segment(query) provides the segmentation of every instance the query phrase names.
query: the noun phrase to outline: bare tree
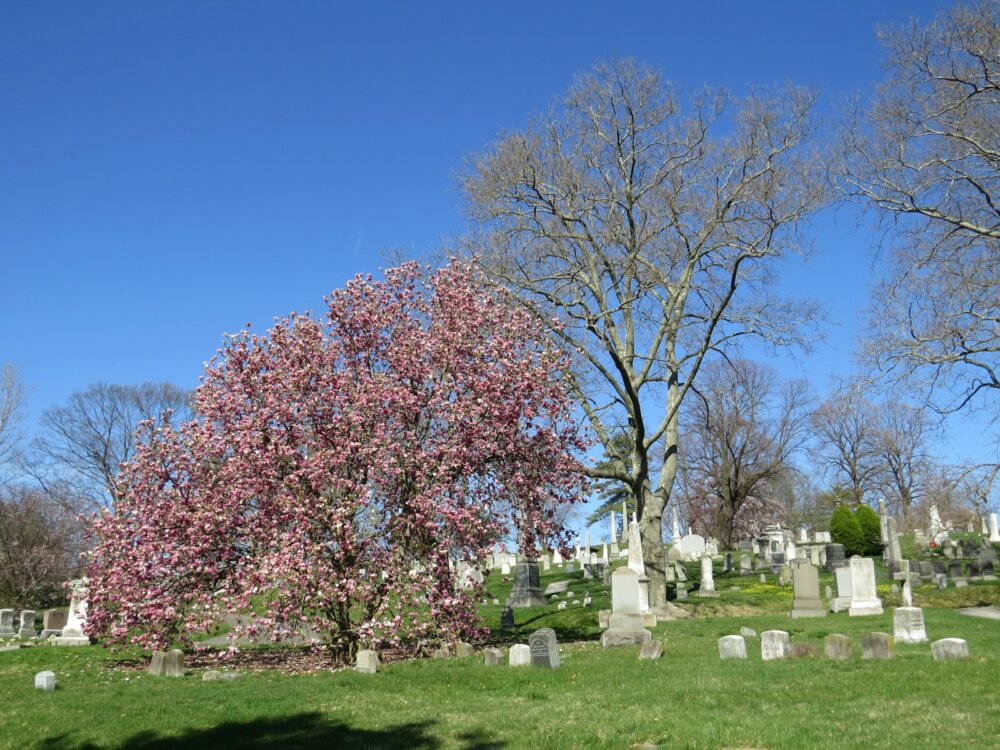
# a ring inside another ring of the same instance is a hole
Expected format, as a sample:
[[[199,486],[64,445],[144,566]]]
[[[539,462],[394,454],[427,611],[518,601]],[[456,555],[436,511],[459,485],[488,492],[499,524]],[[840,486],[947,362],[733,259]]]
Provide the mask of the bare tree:
[[[862,356],[877,374],[892,383],[918,389],[935,409],[945,414],[965,407],[978,395],[1000,394],[1000,1],[986,0],[969,5],[958,5],[926,26],[914,21],[904,27],[879,30],[888,52],[889,79],[878,89],[868,109],[856,115],[845,131],[841,154],[833,172],[843,193],[871,207],[886,221],[891,251],[887,278],[876,286]]]
[[[26,397],[25,387],[16,369],[11,364],[5,364],[0,375],[0,469],[15,459],[21,439],[19,424],[23,416],[24,405]]]
[[[813,451],[814,460],[820,468],[824,470],[834,485],[840,485],[849,489],[855,506],[863,503],[867,495],[876,488],[879,471],[877,460],[877,426],[875,418],[875,408],[858,390],[851,389],[839,392],[826,400],[813,413],[811,421],[812,430],[816,441]]]
[[[802,381],[780,382],[772,368],[746,360],[717,361],[709,364],[701,374],[695,398],[689,400],[682,416],[682,426],[685,437],[681,452],[683,491],[687,498],[689,517],[697,517],[707,532],[717,538],[726,550],[732,548],[738,537],[756,530],[767,520],[785,512],[785,490],[789,484],[786,480],[795,472],[792,459],[808,438],[809,398],[807,385]]]
[[[823,199],[818,158],[806,148],[813,130],[813,93],[798,88],[752,95],[733,106],[724,91],[704,91],[682,107],[679,95],[652,70],[628,60],[599,65],[578,81],[550,112],[532,119],[526,129],[503,136],[485,152],[471,158],[461,182],[471,215],[480,228],[469,244],[493,279],[515,292],[551,329],[553,336],[577,358],[570,380],[592,429],[610,457],[615,455],[614,435],[625,431],[630,443],[627,455],[588,470],[592,478],[619,481],[628,488],[639,517],[653,606],[665,603],[661,520],[676,477],[680,408],[706,358],[745,337],[758,336],[781,346],[800,342],[801,324],[816,317],[814,306],[775,297],[776,259],[801,248],[800,223]],[[652,470],[652,454],[662,457],[661,470]]]
[[[880,405],[875,416],[875,465],[878,471],[881,488],[890,506],[898,510],[902,516],[903,527],[908,529],[911,525],[911,509],[924,493],[934,464],[928,450],[930,427],[925,411],[900,403],[888,402]]]
[[[190,412],[190,393],[170,383],[147,383],[136,386],[98,383],[73,393],[67,404],[44,411],[40,421],[42,433],[32,444],[30,467],[32,473],[51,496],[65,499],[76,498],[74,503],[80,512],[92,512],[115,502],[117,498],[115,484],[119,466],[133,456],[136,445],[136,429],[141,421],[166,419],[176,421],[186,418]]]
[[[52,502],[38,490],[21,485],[11,485],[0,489],[0,604],[12,607],[41,607],[65,604],[66,595],[62,585],[79,569],[81,547],[79,528],[73,516],[65,512],[60,504]]]

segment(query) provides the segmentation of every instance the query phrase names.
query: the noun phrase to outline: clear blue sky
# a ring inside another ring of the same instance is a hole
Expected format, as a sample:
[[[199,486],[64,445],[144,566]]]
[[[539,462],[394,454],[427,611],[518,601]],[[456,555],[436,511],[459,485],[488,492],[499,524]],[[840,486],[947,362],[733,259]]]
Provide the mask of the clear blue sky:
[[[740,93],[753,84],[809,83],[821,89],[826,106],[882,76],[874,24],[930,16],[947,4],[939,2],[799,2],[501,3],[9,2],[0,7],[0,362],[14,362],[33,391],[29,405],[33,416],[95,380],[128,383],[164,379],[191,387],[226,333],[252,321],[258,329],[291,310],[317,309],[323,295],[358,272],[376,272],[384,247],[424,254],[464,227],[453,179],[464,157],[548,103],[596,60],[616,55],[647,61],[686,89],[721,83]],[[831,372],[849,373],[851,348],[870,277],[869,238],[848,216],[818,218],[817,257],[788,275],[796,294],[823,299],[834,322],[827,344],[814,356],[779,366],[824,388]],[[967,423],[950,428],[955,443],[946,457],[975,456],[982,433]]]

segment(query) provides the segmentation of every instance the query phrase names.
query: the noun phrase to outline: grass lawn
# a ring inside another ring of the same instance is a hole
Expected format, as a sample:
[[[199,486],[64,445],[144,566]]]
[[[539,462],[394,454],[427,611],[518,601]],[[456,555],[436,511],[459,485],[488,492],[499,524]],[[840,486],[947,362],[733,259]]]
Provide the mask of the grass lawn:
[[[760,584],[754,579],[718,575],[719,598],[685,605],[695,617],[658,624],[653,635],[666,643],[664,659],[639,662],[637,648],[600,649],[595,609],[609,606],[600,582],[577,582],[573,591],[592,590],[594,609],[549,607],[516,611],[518,630],[497,640],[523,642],[536,627],[553,626],[560,635],[562,666],[559,670],[483,666],[482,656],[448,660],[418,660],[382,665],[377,676],[360,675],[348,670],[295,675],[253,671],[234,682],[202,682],[199,670],[179,679],[150,677],[141,671],[113,666],[123,657],[99,648],[28,648],[0,654],[0,748],[173,750],[183,748],[461,748],[468,750],[539,748],[981,748],[1000,748],[1000,623],[936,607],[924,610],[929,638],[958,637],[968,640],[971,658],[965,662],[933,663],[929,645],[897,645],[895,659],[877,662],[860,660],[860,635],[875,630],[892,633],[891,609],[880,617],[850,618],[845,612],[820,619],[789,619],[790,589]],[[822,637],[834,631],[854,636],[857,658],[846,663],[817,658],[762,663],[757,639],[748,639],[748,662],[719,661],[716,639],[739,631],[741,624],[762,631],[773,628],[790,631],[793,641],[811,641],[822,652]],[[935,596],[950,596],[944,606],[1000,599],[1000,584],[974,584],[963,590],[916,589],[917,604],[932,607]],[[52,694],[33,690],[33,674],[44,669],[55,671],[60,687]],[[485,606],[487,622],[496,623],[500,607]],[[505,587],[495,583],[491,591],[503,601]]]

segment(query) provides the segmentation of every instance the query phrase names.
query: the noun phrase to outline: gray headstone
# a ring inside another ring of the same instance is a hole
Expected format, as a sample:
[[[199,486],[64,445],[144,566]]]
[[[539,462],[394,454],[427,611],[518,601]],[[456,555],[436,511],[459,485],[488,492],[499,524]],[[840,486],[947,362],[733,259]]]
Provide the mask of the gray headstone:
[[[752,572],[752,557],[748,554],[741,554],[740,559],[740,576],[750,575]]]
[[[812,643],[806,642],[796,642],[789,645],[787,653],[788,658],[810,658],[817,656],[817,649]]]
[[[757,632],[753,629],[743,625],[740,629],[740,635],[745,638],[757,638]]]
[[[241,674],[238,672],[210,670],[203,673],[202,681],[234,681],[241,678]]]
[[[853,652],[853,643],[851,638],[845,635],[839,634],[830,634],[824,640],[824,645],[825,655],[829,658],[843,660],[851,659]]]
[[[531,648],[525,644],[517,644],[510,647],[508,661],[510,667],[528,666],[532,663]]]
[[[185,673],[184,662],[184,652],[178,649],[173,649],[166,654],[164,661],[164,672],[167,676],[174,677],[183,677]]]
[[[862,641],[862,659],[887,659],[892,657],[893,653],[893,639],[887,634],[879,632],[865,634]]]
[[[560,660],[557,640],[555,632],[550,628],[542,628],[529,635],[529,647],[533,666],[553,669],[560,667]]]
[[[34,680],[34,685],[35,689],[50,692],[56,690],[56,679],[55,674],[51,671],[43,671],[36,674]]]
[[[644,643],[641,647],[639,657],[640,660],[655,660],[661,658],[663,651],[663,647],[662,642],[654,639]]]
[[[967,644],[965,640],[956,638],[945,638],[932,643],[933,661],[958,660],[968,658],[969,653]]]
[[[719,656],[721,660],[735,659],[739,659],[743,660],[747,659],[747,653],[745,641],[743,637],[739,635],[729,635],[718,639]]]
[[[810,563],[802,562],[793,564],[792,569],[792,579],[794,596],[792,604],[791,618],[825,617],[827,613],[826,608],[819,596],[818,570]]]
[[[13,626],[14,620],[14,609],[0,609],[0,637],[13,637],[17,635],[17,630],[16,632]]]
[[[474,649],[472,645],[466,642],[458,642],[455,646],[455,653],[456,657],[466,657],[474,655]]]
[[[437,659],[450,659],[452,656],[452,650],[448,644],[442,644],[439,648],[432,652],[432,658]]]
[[[883,613],[882,602],[877,596],[874,564],[873,559],[854,556],[849,560],[851,575],[852,598],[848,612],[850,616],[858,616],[879,615]]]
[[[160,676],[164,674],[166,653],[161,651],[153,651],[148,672],[151,676]]]
[[[556,581],[548,584],[543,592],[545,596],[551,596],[566,592],[569,588],[570,582],[566,580],[561,581]]]
[[[502,653],[499,649],[493,648],[488,648],[484,650],[485,666],[495,666],[502,663]]]
[[[825,546],[826,554],[826,568],[827,572],[831,572],[837,568],[846,567],[848,564],[844,545],[838,544],[829,544]]]
[[[514,584],[507,604],[513,608],[523,608],[537,606],[543,606],[548,603],[540,588],[539,577],[539,569],[536,561],[527,559],[521,559],[514,565]]]
[[[515,628],[515,622],[513,610],[508,603],[501,611],[500,624],[501,630],[510,630]]]
[[[378,657],[376,652],[372,650],[358,650],[356,658],[356,671],[365,674],[376,674],[378,665]]]
[[[36,615],[34,610],[22,610],[20,614],[20,628],[17,635],[22,638],[33,638],[37,636],[37,632],[35,628]]]
[[[768,630],[761,633],[761,655],[763,661],[783,659],[787,656],[789,645],[789,633],[785,631],[775,630]]]

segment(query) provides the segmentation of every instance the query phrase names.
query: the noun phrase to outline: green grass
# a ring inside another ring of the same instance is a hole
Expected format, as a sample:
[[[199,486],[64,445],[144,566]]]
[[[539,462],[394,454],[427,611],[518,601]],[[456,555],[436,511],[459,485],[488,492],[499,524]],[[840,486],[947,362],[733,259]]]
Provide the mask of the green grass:
[[[359,675],[348,670],[288,676],[273,672],[248,673],[236,683],[203,682],[195,669],[182,679],[157,678],[115,665],[123,657],[100,648],[68,649],[38,647],[0,654],[0,748],[52,748],[56,750],[179,750],[183,748],[460,748],[464,750],[604,748],[960,748],[1000,748],[1000,622],[964,616],[946,608],[925,610],[929,637],[966,638],[972,657],[964,663],[934,663],[928,645],[898,645],[893,660],[874,662],[860,660],[860,636],[871,631],[893,632],[891,609],[879,617],[851,618],[843,613],[820,619],[792,620],[787,615],[791,589],[760,584],[756,577],[718,576],[719,598],[683,604],[695,617],[658,624],[653,633],[665,643],[665,657],[657,662],[639,662],[636,648],[600,649],[595,610],[610,606],[601,583],[577,581],[572,591],[592,590],[594,608],[516,610],[517,630],[496,637],[501,642],[523,641],[536,627],[551,626],[560,634],[563,667],[554,671],[483,666],[481,655],[464,659],[407,661],[383,665],[376,676]],[[812,641],[822,654],[822,638],[835,631],[855,637],[857,658],[846,663],[817,658],[763,663],[757,640],[748,640],[748,662],[720,662],[716,642],[720,636],[738,632],[740,626],[790,631],[793,641]],[[963,590],[917,588],[916,599],[954,594],[996,602],[1000,597],[1000,584],[974,584]],[[56,672],[60,687],[51,695],[33,690],[33,674],[45,668]],[[500,607],[484,606],[487,623],[497,624]],[[490,590],[503,602],[507,587],[495,582]],[[717,616],[737,608],[740,616]],[[542,583],[562,576],[553,571]]]

